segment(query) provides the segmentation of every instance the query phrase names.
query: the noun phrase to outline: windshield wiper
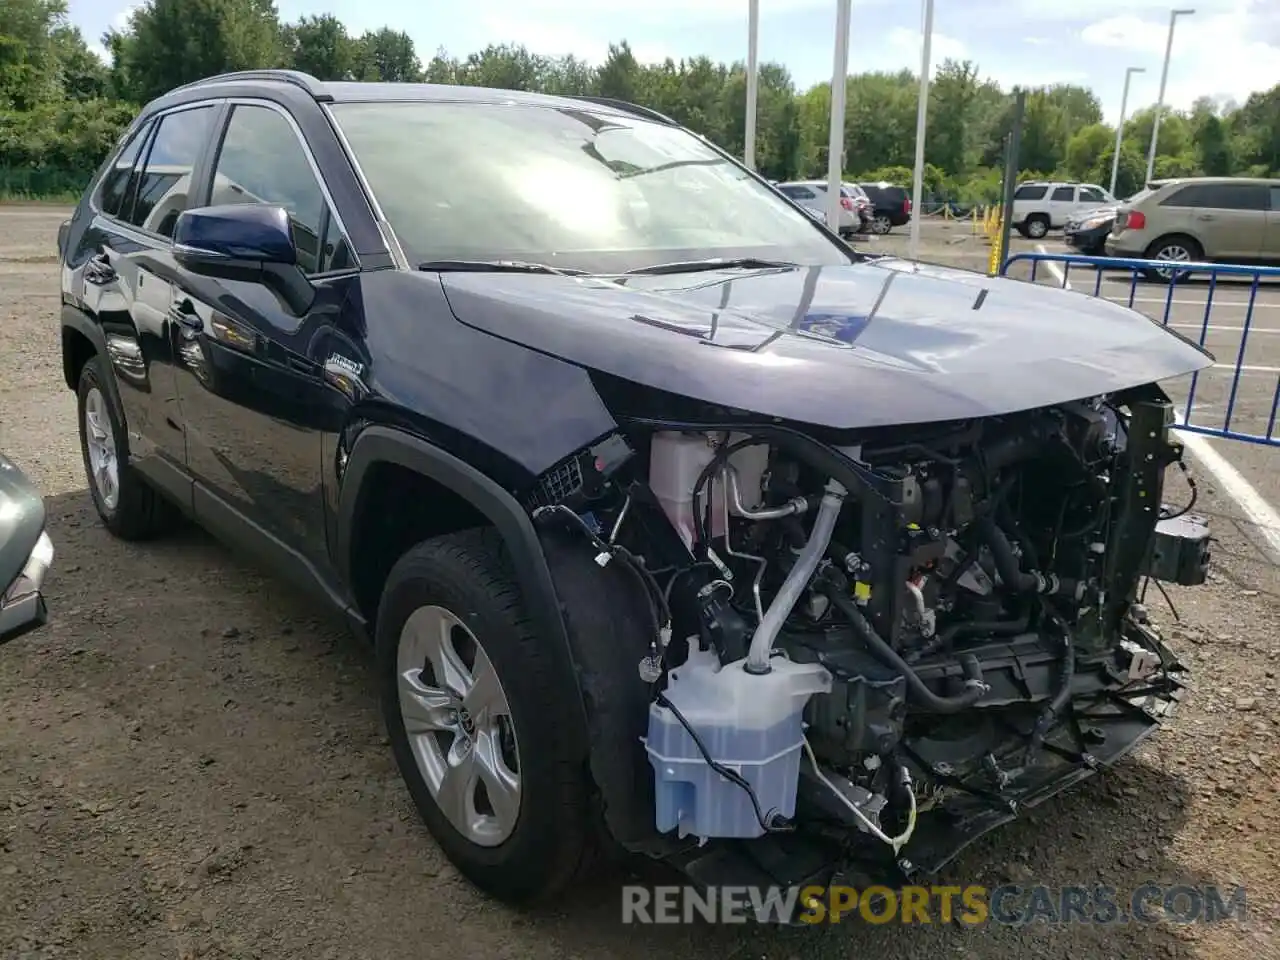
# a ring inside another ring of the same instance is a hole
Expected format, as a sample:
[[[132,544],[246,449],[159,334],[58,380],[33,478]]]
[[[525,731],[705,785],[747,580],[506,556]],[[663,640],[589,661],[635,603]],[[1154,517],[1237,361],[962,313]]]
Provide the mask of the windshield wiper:
[[[800,264],[794,262],[763,259],[759,258],[708,258],[710,259],[679,261],[658,264],[626,271],[627,275],[638,274],[648,274],[657,275],[728,269],[798,268]]]
[[[585,276],[587,271],[557,267],[543,263],[509,260],[476,260],[440,259],[419,263],[417,269],[421,271],[446,272],[504,272],[559,275],[566,276]]]

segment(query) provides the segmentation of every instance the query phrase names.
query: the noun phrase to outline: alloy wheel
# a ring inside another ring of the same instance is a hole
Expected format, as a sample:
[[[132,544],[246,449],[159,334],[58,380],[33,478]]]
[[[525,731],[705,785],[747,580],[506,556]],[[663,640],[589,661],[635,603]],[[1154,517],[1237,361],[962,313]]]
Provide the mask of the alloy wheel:
[[[95,386],[86,393],[84,403],[84,429],[90,467],[89,479],[107,510],[115,510],[119,500],[119,476],[114,433],[105,398],[100,389]]]
[[[1160,261],[1183,262],[1191,262],[1193,258],[1189,250],[1185,246],[1174,243],[1165,245],[1158,251],[1153,259]],[[1185,275],[1185,271],[1180,271],[1166,268],[1155,271],[1165,280],[1171,279],[1176,275]]]
[[[891,224],[887,215],[880,214],[875,217],[872,224],[874,233],[882,235],[887,234],[891,228]]]
[[[412,613],[400,634],[397,652],[397,681],[401,716],[418,770],[439,810],[462,836],[479,846],[494,847],[506,840],[515,829],[521,806],[520,764],[515,730],[506,694],[484,647],[455,614],[440,606],[425,606]]]
[[[1030,237],[1034,239],[1041,239],[1047,234],[1048,230],[1047,226],[1043,220],[1033,220],[1027,226],[1027,231]]]

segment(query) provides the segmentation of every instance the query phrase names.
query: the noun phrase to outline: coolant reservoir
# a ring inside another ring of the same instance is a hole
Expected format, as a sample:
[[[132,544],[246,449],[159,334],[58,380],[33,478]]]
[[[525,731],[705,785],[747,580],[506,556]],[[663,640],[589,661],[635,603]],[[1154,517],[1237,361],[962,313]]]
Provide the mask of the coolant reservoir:
[[[710,435],[701,433],[659,432],[652,437],[649,484],[671,523],[690,547],[695,540],[693,489],[701,472],[711,461],[717,449]],[[761,504],[763,477],[768,465],[769,450],[765,444],[760,444],[739,450],[728,459],[737,473],[739,492],[744,507],[751,509]],[[708,492],[713,496],[711,537],[723,536],[724,494],[723,485],[716,476],[704,488],[701,503],[704,509]],[[732,444],[746,438],[744,434],[731,434],[728,442]]]
[[[670,673],[665,696],[695,731],[715,763],[738,773],[751,786],[766,821],[771,816],[793,817],[803,745],[803,709],[812,695],[831,691],[832,677],[820,663],[794,663],[783,657],[774,657],[769,674],[753,675],[745,670],[745,658],[722,667],[714,651],[700,651],[693,641],[688,661]],[[748,792],[710,767],[697,744],[671,709],[651,703],[646,749],[655,774],[655,815],[658,832],[677,830],[680,837],[723,838],[756,838],[765,832]]]

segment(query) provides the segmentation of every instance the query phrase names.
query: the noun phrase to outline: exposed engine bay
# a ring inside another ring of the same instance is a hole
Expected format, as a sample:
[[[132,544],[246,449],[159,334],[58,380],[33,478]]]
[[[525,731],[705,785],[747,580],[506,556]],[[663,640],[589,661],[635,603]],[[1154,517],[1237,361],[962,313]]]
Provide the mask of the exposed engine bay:
[[[647,832],[617,828],[625,845],[675,862],[710,883],[751,868],[772,882],[793,882],[874,865],[912,873],[937,869],[984,832],[1126,754],[1168,715],[1181,695],[1180,666],[1150,623],[1141,601],[1148,582],[1203,583],[1209,561],[1209,528],[1192,513],[1196,489],[1171,432],[1172,406],[1159,387],[995,418],[833,435],[736,416],[698,421],[634,416],[617,432],[543,477],[528,503],[536,521],[562,530],[604,570],[618,568],[646,614],[646,647],[624,682],[643,686],[620,727],[647,764]],[[1166,470],[1178,466],[1189,480],[1189,505],[1163,506]],[[608,703],[608,688],[587,695]]]

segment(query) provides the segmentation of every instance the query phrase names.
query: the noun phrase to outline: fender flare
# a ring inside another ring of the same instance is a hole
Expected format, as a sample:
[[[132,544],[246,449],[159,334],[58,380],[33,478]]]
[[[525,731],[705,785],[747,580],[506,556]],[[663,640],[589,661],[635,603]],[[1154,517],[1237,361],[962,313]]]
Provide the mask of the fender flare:
[[[353,526],[362,486],[370,469],[378,463],[391,463],[414,471],[463,497],[493,524],[508,550],[521,593],[540,634],[558,650],[566,676],[573,680],[578,695],[574,696],[582,722],[573,734],[576,748],[586,758],[588,721],[578,670],[554,582],[537,532],[528,514],[507,490],[461,459],[402,429],[371,424],[363,429],[352,444],[342,478],[338,504],[336,564],[343,581],[350,584]]]
[[[82,311],[74,306],[64,303],[61,308],[60,329],[64,330],[69,328],[82,335],[91,343],[97,356],[101,357],[107,368],[108,375],[104,386],[115,409],[121,412],[122,417],[124,409],[119,393],[115,370],[109,355],[105,335],[100,325]],[[79,385],[72,381],[64,342],[61,346],[64,379],[69,389],[76,391]]]

